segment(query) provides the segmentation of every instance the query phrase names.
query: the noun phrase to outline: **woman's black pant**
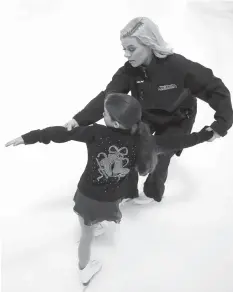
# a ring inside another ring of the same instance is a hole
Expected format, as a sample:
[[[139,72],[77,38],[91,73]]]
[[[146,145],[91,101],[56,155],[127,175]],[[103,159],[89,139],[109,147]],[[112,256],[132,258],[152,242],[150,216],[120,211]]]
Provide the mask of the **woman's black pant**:
[[[154,199],[155,201],[160,202],[162,199],[165,189],[165,183],[167,179],[168,173],[168,169],[171,159],[175,155],[180,156],[181,152],[177,153],[177,149],[176,151],[162,154],[158,156],[158,163],[153,173],[149,174],[144,184],[143,190],[146,196]],[[184,133],[186,134],[191,132],[195,120],[196,114],[196,110],[192,115],[192,116],[184,120],[178,125],[173,125],[169,126],[164,130],[156,132],[156,134],[162,135],[166,135],[178,133]],[[138,197],[138,192],[135,187],[134,189],[126,195],[126,198],[131,198]],[[135,172],[131,174],[134,178],[133,180],[138,185],[138,174],[139,173]]]

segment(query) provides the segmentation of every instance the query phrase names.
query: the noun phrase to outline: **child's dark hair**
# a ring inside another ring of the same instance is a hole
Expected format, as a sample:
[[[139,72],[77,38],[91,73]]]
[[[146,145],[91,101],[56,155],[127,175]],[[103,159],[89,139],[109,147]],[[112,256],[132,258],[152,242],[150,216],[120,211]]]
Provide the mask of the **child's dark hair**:
[[[155,137],[152,136],[149,126],[145,123],[141,121],[142,113],[142,109],[140,103],[133,97],[129,95],[120,93],[111,93],[106,96],[105,101],[105,106],[112,120],[116,121],[126,129],[131,129],[131,133],[139,136],[139,149],[137,157],[136,168],[140,175],[144,176],[154,171],[157,163],[157,157],[155,141]]]

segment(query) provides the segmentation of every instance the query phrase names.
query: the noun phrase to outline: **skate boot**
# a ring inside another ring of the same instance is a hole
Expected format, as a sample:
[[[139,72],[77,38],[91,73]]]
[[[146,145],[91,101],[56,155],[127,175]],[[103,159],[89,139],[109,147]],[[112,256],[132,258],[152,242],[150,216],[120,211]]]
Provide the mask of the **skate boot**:
[[[144,205],[149,204],[154,202],[156,201],[152,198],[148,198],[150,197],[144,196],[146,195],[142,192],[138,198],[133,199],[133,204],[140,205]]]
[[[120,203],[119,206],[123,206],[128,202],[132,201],[134,199],[132,198],[125,198],[127,199],[123,199]]]
[[[95,224],[96,225],[93,225],[94,232],[94,236],[97,237],[105,233],[106,229],[106,228],[108,225],[108,223],[104,221],[103,222]]]
[[[83,286],[87,286],[95,275],[101,270],[102,266],[102,265],[99,261],[93,260],[91,260],[83,270],[79,269],[80,276],[80,280]]]

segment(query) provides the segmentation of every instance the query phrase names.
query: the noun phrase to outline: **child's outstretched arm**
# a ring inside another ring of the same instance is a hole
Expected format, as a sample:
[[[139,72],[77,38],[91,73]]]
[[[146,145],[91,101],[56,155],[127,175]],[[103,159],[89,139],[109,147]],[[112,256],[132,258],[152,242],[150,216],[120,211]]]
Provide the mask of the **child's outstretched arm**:
[[[88,126],[75,128],[71,131],[69,131],[65,128],[60,126],[53,126],[55,127],[50,127],[40,130],[34,130],[22,135],[22,136],[8,142],[5,146],[7,147],[11,145],[16,146],[22,144],[34,144],[38,142],[45,144],[49,144],[50,142],[61,143],[67,142],[73,140],[81,142],[90,142],[94,137],[95,126]]]
[[[4,145],[6,146],[4,147],[8,147],[12,145],[15,146],[17,146],[21,144],[24,144],[24,141],[22,137],[19,137],[15,139],[10,141]]]
[[[155,137],[155,141],[158,153],[164,153],[169,152],[178,151],[182,149],[191,147],[204,142],[208,141],[213,137],[214,133],[213,131],[209,130],[210,128],[206,126],[199,132],[194,132],[190,134],[168,134],[153,136]]]

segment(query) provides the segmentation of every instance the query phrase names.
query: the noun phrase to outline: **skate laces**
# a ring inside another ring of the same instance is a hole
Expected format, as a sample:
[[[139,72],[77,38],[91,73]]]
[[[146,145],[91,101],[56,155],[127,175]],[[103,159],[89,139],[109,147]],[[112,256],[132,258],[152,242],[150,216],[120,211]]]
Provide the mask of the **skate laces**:
[[[100,223],[97,224],[93,226],[95,227],[93,228],[98,229],[102,229],[103,227],[104,226]]]
[[[97,260],[93,260],[91,261],[90,262],[90,267],[92,267],[98,264],[99,262]]]

